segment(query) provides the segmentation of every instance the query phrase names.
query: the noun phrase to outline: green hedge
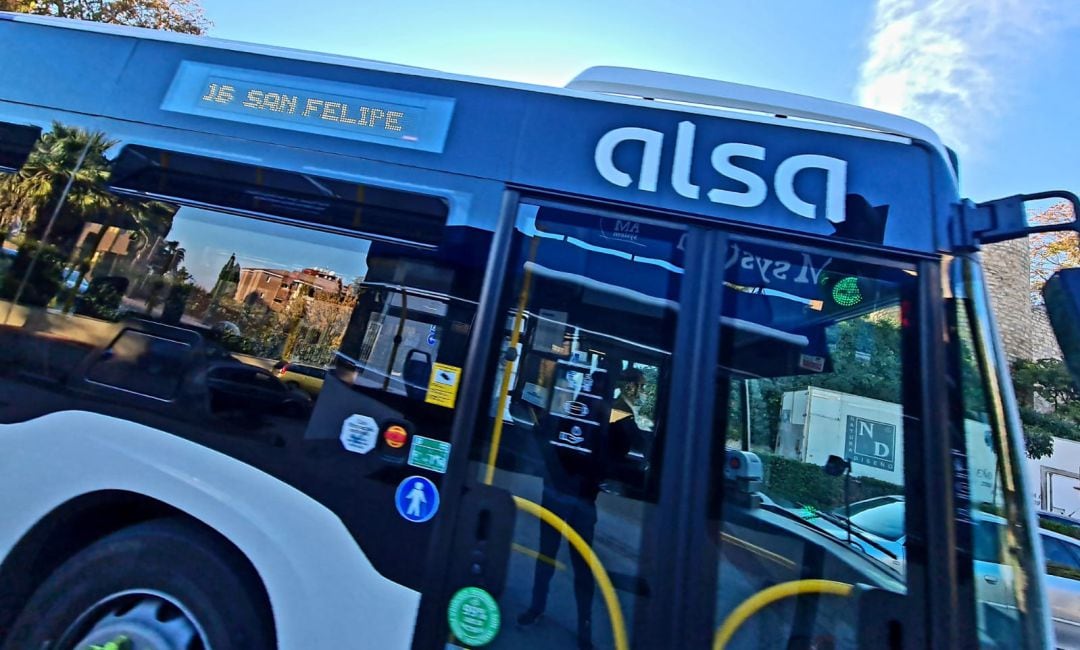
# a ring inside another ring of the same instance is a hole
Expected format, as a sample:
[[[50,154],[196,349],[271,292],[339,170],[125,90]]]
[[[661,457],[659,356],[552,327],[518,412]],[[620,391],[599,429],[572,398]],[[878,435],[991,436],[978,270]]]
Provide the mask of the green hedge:
[[[763,462],[765,491],[772,498],[786,499],[794,503],[811,506],[823,510],[832,510],[844,506],[844,478],[827,475],[822,467],[775,455],[757,452]],[[902,486],[872,478],[851,476],[849,498],[852,503],[879,496],[905,494]]]
[[[1069,579],[1080,581],[1080,571],[1068,566],[1047,561],[1046,566],[1047,574]]]
[[[1077,527],[1055,521],[1042,519],[1040,517],[1039,522],[1039,526],[1044,529],[1059,533],[1060,534],[1080,540],[1080,531],[1077,530]]]

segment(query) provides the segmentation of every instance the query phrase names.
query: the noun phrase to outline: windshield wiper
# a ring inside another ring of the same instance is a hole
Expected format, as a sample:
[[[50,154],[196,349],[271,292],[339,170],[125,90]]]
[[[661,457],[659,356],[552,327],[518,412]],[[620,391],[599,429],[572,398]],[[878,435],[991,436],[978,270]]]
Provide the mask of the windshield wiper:
[[[830,537],[838,541],[844,541],[834,535],[829,531],[814,523],[808,519],[790,511],[790,510],[774,504],[763,503],[760,508],[776,514],[782,515],[786,518],[800,523],[815,530],[826,534]]]
[[[887,555],[893,559],[897,559],[897,555],[883,545],[869,537],[866,533],[851,523],[850,519],[844,517],[836,514],[823,511],[815,510],[814,514],[842,527],[849,532]]]
[[[791,520],[796,521],[827,535],[832,539],[839,542],[844,543],[843,539],[833,534],[828,530],[797,514],[780,506],[766,503],[761,505],[761,508],[773,513],[781,515]],[[896,559],[896,555],[872,540],[866,538],[864,533],[853,529],[852,533],[858,536],[871,545],[880,550],[891,558]],[[885,563],[881,562],[881,564],[895,570],[895,568]],[[819,515],[824,514],[819,511],[814,510],[815,515]],[[832,521],[827,517],[822,518]]]

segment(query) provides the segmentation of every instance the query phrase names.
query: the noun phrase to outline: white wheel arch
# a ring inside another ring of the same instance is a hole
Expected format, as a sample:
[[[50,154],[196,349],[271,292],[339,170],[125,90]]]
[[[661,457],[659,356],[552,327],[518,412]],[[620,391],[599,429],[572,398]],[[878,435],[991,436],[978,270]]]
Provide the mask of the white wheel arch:
[[[378,648],[407,648],[411,643],[420,594],[379,575],[336,515],[300,491],[243,462],[168,433],[125,420],[87,412],[57,412],[25,423],[0,425],[0,492],[3,496],[4,525],[0,529],[0,558],[4,558],[35,524],[59,506],[82,495],[105,490],[122,490],[144,495],[170,505],[218,531],[245,554],[262,579],[272,606],[280,650],[357,647],[358,642]]]

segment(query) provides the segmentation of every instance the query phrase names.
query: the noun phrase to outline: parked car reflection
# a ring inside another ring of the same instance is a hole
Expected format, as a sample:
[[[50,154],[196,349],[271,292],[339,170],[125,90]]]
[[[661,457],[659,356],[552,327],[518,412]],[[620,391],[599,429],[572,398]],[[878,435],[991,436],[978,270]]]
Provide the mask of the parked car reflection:
[[[258,357],[235,356],[215,341],[212,333],[192,327],[180,327],[144,320],[132,319],[121,323],[107,345],[90,353],[75,374],[75,385],[106,399],[119,399],[129,406],[144,406],[156,411],[169,410],[186,419],[225,416],[245,416],[250,424],[257,424],[265,415],[304,419],[311,413],[312,399],[304,390],[286,385],[269,370],[269,360],[263,368]]]
[[[296,387],[289,387],[265,370],[238,362],[226,362],[208,366],[193,378],[195,386],[204,385],[208,393],[210,411],[214,414],[237,412],[252,414],[269,413],[298,418],[307,416],[310,411],[312,402],[310,395]]]
[[[273,365],[273,372],[287,387],[299,389],[312,397],[316,397],[322,388],[327,369],[293,362],[280,361]]]

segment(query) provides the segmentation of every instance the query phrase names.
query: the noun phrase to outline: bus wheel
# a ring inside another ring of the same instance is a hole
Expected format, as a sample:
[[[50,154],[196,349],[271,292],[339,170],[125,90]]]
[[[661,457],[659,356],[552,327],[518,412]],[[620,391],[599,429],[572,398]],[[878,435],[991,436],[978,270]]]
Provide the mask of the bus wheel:
[[[121,650],[251,650],[274,648],[269,614],[257,605],[265,600],[254,574],[238,552],[207,531],[177,519],[161,519],[135,525],[101,539],[70,558],[38,587],[12,627],[3,649],[52,648],[59,650],[106,648]]]

